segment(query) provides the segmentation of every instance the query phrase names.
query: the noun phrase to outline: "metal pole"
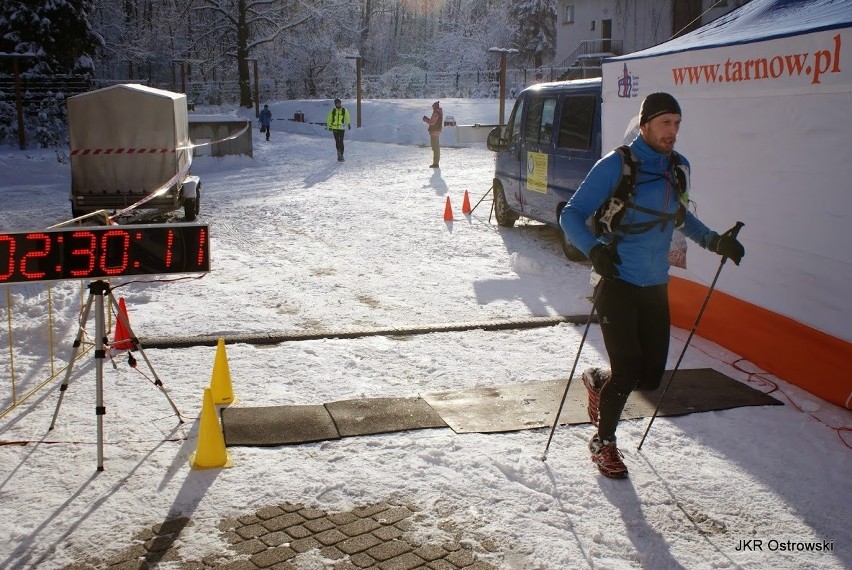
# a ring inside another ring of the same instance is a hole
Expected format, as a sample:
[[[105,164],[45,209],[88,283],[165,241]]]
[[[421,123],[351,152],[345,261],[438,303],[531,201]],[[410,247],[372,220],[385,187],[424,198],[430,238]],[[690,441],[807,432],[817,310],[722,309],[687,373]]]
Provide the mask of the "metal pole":
[[[706,308],[722,269],[727,260],[727,256],[723,256],[694,323],[670,377],[664,386],[660,398],[640,441],[636,450],[641,450],[642,446],[649,431],[658,413],[664,397],[680,366],[682,360],[700,321]],[[729,234],[735,238],[744,224],[738,220]]]
[[[506,63],[507,55],[505,51],[501,52],[500,67],[500,91],[499,114],[499,124],[504,126],[505,100],[505,91],[506,69]]]
[[[259,117],[259,100],[260,96],[259,89],[258,66],[258,62],[255,58],[253,61],[254,82],[255,98],[255,106],[256,118]]]
[[[604,283],[600,283],[595,291],[591,310],[588,317],[580,344],[578,348],[572,368],[564,391],[549,434],[541,460],[546,461],[547,457],[547,453],[566,399],[580,356],[583,347],[595,312],[599,295]]]
[[[97,420],[97,471],[103,471],[104,456],[103,452],[104,438],[103,420],[105,413],[103,390],[103,364],[105,357],[104,299],[105,282],[96,282],[91,286],[96,304],[95,350],[96,372],[96,407],[95,411]]]
[[[356,123],[356,127],[360,128],[362,124],[361,117],[362,119],[361,108],[362,93],[361,86],[361,58],[360,56],[356,58],[356,116],[357,114]]]
[[[26,140],[23,116],[23,108],[20,84],[19,68],[18,59],[13,59],[14,80],[15,84],[16,105],[18,128],[18,135],[20,150],[26,150]]]

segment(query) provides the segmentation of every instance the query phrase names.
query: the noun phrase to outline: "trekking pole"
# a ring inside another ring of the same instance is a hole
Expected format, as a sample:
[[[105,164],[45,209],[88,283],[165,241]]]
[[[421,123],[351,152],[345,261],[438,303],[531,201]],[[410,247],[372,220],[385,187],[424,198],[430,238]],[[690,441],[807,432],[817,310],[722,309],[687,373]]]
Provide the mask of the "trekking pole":
[[[563,394],[549,434],[541,460],[546,461],[547,457],[547,453],[566,399],[580,356],[592,319],[596,309],[599,293],[603,285],[601,284],[596,290],[593,297],[592,307],[588,317],[578,350]]]
[[[695,321],[686,341],[673,371],[666,383],[660,396],[658,403],[638,445],[636,450],[641,450],[644,441],[658,413],[664,397],[680,366],[682,360],[702,317],[723,267],[728,258],[723,256]],[[730,236],[736,238],[740,230],[745,225],[738,220],[735,225],[730,231]]]

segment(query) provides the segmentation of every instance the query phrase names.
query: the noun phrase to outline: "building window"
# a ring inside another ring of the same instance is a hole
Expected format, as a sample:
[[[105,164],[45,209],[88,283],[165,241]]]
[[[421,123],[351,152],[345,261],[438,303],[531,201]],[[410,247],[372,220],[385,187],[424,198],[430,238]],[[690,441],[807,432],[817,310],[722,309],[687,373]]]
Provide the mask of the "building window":
[[[594,20],[592,20],[590,26],[590,31],[595,31],[596,27],[596,21]]]
[[[563,24],[570,24],[574,23],[574,5],[565,5],[564,7],[563,20]]]

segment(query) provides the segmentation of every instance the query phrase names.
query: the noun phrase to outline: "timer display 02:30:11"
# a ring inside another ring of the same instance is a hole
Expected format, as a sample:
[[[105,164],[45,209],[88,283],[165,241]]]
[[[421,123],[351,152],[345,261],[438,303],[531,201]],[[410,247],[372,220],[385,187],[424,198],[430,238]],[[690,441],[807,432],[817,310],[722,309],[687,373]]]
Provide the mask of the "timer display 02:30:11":
[[[203,224],[149,224],[145,225],[112,226],[100,228],[79,227],[29,232],[0,233],[0,283],[34,282],[73,279],[94,279],[129,276],[208,272],[210,267],[208,226]]]

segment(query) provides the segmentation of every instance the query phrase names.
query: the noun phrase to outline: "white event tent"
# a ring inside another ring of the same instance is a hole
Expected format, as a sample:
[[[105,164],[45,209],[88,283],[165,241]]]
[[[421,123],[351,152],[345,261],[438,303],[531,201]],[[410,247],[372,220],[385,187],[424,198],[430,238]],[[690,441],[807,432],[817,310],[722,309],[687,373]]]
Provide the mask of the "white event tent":
[[[679,100],[684,116],[677,147],[691,162],[691,196],[701,220],[721,233],[739,220],[745,224],[739,236],[747,251],[741,265],[725,264],[697,332],[824,399],[842,407],[852,408],[852,303],[848,294],[852,285],[852,242],[848,231],[852,217],[852,44],[852,3],[848,0],[754,0],[693,32],[645,50],[607,60],[603,66],[603,149],[619,146],[645,95],[657,91],[668,91]],[[690,330],[721,261],[698,251],[693,246],[687,256],[687,268],[674,270],[670,291],[674,324]]]

